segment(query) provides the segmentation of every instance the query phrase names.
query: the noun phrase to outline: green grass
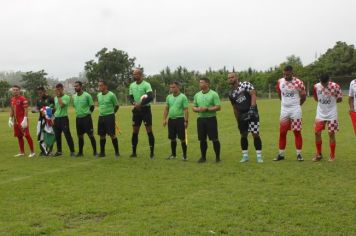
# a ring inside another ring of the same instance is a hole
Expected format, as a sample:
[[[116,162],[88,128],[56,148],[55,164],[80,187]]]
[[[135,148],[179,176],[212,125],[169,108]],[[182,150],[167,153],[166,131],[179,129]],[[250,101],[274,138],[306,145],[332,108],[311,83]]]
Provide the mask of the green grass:
[[[331,163],[324,160],[319,163],[313,163],[311,159],[314,153],[314,142],[313,125],[316,103],[309,99],[303,107],[304,128],[303,132],[304,144],[303,152],[305,160],[302,164],[296,161],[293,136],[289,133],[285,161],[276,163],[271,161],[278,151],[279,100],[258,100],[261,119],[261,131],[265,164],[257,164],[254,160],[254,148],[250,137],[250,163],[239,164],[240,155],[239,138],[231,107],[228,103],[224,103],[218,118],[222,151],[222,163],[215,165],[211,142],[209,144],[207,164],[197,164],[199,153],[196,131],[196,115],[191,113],[189,132],[189,162],[184,162],[179,159],[170,161],[164,160],[170,152],[167,131],[161,125],[163,106],[153,106],[154,130],[156,141],[156,160],[149,161],[147,135],[141,130],[138,150],[139,158],[129,160],[131,133],[131,112],[129,107],[122,107],[119,112],[122,133],[119,137],[122,157],[118,162],[114,160],[111,142],[107,142],[108,154],[106,159],[94,159],[91,155],[90,141],[86,138],[85,145],[86,157],[78,159],[71,158],[67,155],[61,158],[13,158],[18,150],[16,139],[12,137],[12,132],[7,126],[8,113],[0,113],[1,128],[0,139],[0,235],[154,235],[257,235],[351,235],[356,233],[356,182],[355,139],[347,112],[347,105],[344,101],[339,107],[341,130],[337,135],[337,160]],[[33,138],[37,115],[30,115]],[[324,134],[324,156],[329,156],[326,134]],[[73,114],[70,127],[76,141]],[[66,154],[68,154],[66,143],[63,139]],[[178,144],[178,154],[182,153]]]

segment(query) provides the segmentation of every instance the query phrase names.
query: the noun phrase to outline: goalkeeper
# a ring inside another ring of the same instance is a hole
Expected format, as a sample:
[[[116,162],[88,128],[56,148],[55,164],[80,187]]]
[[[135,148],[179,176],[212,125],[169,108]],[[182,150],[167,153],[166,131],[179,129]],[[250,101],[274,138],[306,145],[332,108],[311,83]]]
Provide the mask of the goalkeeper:
[[[229,96],[238,125],[239,130],[241,135],[241,142],[242,156],[241,163],[249,161],[248,152],[248,133],[251,132],[254,140],[254,145],[256,150],[257,162],[259,163],[263,163],[262,154],[262,142],[259,133],[259,116],[257,107],[256,102],[256,92],[253,86],[250,82],[245,81],[243,82],[239,81],[238,75],[234,73],[228,73],[228,81],[232,88]]]

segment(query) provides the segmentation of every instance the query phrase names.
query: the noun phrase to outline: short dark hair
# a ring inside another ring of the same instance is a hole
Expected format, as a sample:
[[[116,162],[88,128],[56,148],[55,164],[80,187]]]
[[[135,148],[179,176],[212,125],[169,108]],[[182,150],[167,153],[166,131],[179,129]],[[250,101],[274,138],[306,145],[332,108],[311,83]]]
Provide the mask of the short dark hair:
[[[12,88],[16,88],[20,89],[22,88],[18,85],[13,85]]]
[[[179,87],[180,85],[181,84],[177,81],[173,81],[169,84],[173,85],[173,84]]]
[[[291,65],[287,65],[284,67],[284,71],[293,71],[293,67]]]
[[[328,74],[321,74],[319,77],[320,80],[329,80],[330,78]]]
[[[47,90],[42,86],[38,87],[37,86],[37,91],[43,91],[43,92]]]
[[[202,77],[198,80],[202,80],[205,81],[205,82],[210,84],[210,80],[206,77]]]
[[[107,86],[107,84],[105,80],[99,80],[98,83],[102,83]]]
[[[54,87],[59,88],[63,88],[64,87],[62,83],[59,83]]]
[[[75,84],[80,84],[78,85],[82,86],[82,82],[80,81],[75,81]]]

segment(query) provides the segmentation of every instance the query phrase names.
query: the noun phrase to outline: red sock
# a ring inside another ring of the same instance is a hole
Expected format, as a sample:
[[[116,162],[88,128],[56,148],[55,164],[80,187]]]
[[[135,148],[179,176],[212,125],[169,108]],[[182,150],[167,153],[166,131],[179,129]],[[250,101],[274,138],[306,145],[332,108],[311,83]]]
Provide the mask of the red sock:
[[[294,131],[295,141],[295,146],[297,150],[301,150],[302,148],[303,141],[302,138],[301,131]]]
[[[34,152],[33,141],[30,135],[26,136],[27,141],[29,145],[31,152]]]
[[[335,154],[336,142],[331,143],[329,144],[330,148],[330,156],[331,158],[335,158]]]
[[[318,141],[315,142],[317,150],[317,155],[321,155],[322,153],[322,140]]]
[[[280,131],[279,142],[279,149],[281,150],[285,150],[286,144],[286,140],[287,132]]]
[[[23,137],[18,137],[18,142],[21,154],[22,153],[24,153],[24,141]]]

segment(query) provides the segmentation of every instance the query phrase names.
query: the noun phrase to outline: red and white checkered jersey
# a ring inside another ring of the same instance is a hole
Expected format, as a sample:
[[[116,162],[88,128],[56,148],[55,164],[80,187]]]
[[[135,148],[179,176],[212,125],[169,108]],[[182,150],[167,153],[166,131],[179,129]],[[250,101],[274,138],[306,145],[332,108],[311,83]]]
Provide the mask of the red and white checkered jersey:
[[[356,78],[355,80],[351,81],[349,91],[349,97],[353,97],[354,99],[354,109],[356,112]]]
[[[293,107],[300,106],[300,92],[305,90],[304,82],[294,76],[291,81],[288,81],[284,78],[279,79],[276,87],[277,91],[281,96],[281,101],[282,107],[284,107],[288,108]]]
[[[339,85],[333,82],[328,82],[327,86],[323,86],[320,82],[314,85],[314,97],[318,102],[317,110],[316,119],[325,120],[337,120],[337,100],[338,98],[342,98],[342,93],[341,89]]]

